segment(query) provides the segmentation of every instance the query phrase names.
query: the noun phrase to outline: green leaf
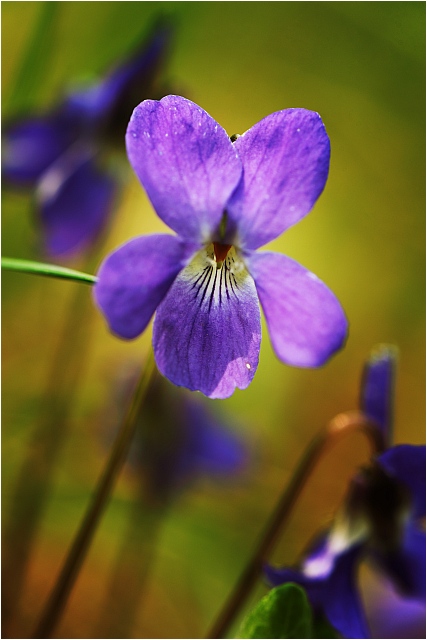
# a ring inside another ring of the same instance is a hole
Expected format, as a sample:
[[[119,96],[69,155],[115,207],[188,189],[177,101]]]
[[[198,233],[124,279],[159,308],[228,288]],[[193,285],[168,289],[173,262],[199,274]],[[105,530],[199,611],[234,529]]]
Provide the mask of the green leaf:
[[[60,3],[55,1],[46,1],[41,4],[40,13],[27,47],[22,57],[11,92],[3,107],[4,111],[11,112],[24,111],[32,108],[37,100],[37,95],[43,84],[47,66],[52,57],[55,43],[55,34],[57,19]]]
[[[3,269],[22,272],[30,274],[66,279],[93,285],[97,280],[96,276],[95,276],[71,269],[55,265],[32,261],[1,257],[1,268]]]
[[[298,585],[291,583],[287,583],[271,590],[255,607],[244,620],[239,631],[238,638],[270,638],[274,639],[293,638],[313,638],[312,627],[312,612],[305,591]]]

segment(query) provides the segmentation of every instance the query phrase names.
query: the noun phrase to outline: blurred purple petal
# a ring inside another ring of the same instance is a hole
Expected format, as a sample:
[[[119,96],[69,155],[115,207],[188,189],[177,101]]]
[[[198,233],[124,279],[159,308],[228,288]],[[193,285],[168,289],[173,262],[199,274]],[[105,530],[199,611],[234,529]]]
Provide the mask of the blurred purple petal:
[[[138,425],[135,438],[128,459],[128,463],[142,481],[148,483],[149,496],[163,501],[168,500],[193,482],[203,477],[217,479],[235,474],[242,469],[247,457],[244,442],[212,410],[212,404],[173,386],[160,375],[155,376],[149,387],[143,409],[137,416]],[[134,387],[136,381],[132,375],[132,380],[128,378],[125,390],[118,380],[118,389],[120,393],[116,399],[121,413],[123,405],[123,393],[129,386]]]
[[[240,179],[242,168],[237,153],[224,130],[202,109],[192,102],[178,96],[168,96],[158,101],[145,100],[134,111],[127,130],[126,141],[129,160],[146,191],[159,217],[170,227],[186,239],[203,242],[218,239],[218,229],[222,219],[226,202]]]
[[[392,439],[392,427],[394,396],[394,388],[396,359],[397,355],[396,350],[392,345],[380,345],[372,354],[365,366],[362,384],[361,403],[361,407],[367,416],[379,426],[384,439],[385,446],[389,446]]]
[[[399,445],[389,449],[377,458],[378,463],[393,477],[408,488],[410,492],[412,501],[412,517],[417,518],[425,517],[426,513],[426,449],[425,445]]]
[[[375,560],[392,580],[403,595],[413,598],[421,602],[425,602],[426,596],[426,532],[420,530],[415,523],[409,522],[406,526],[403,534],[403,538],[398,548],[387,553],[374,551],[372,555]]]
[[[249,253],[246,260],[250,271],[255,281],[257,290],[266,318],[272,343],[278,357],[287,364],[303,367],[314,367],[323,365],[333,353],[342,347],[347,334],[347,322],[343,311],[336,297],[316,276],[291,259],[281,254],[264,252],[260,253]]]
[[[94,288],[95,301],[103,312],[111,330],[119,336],[128,339],[135,338],[145,329],[157,307],[168,291],[175,278],[194,250],[175,236],[157,235],[138,237],[124,244],[106,258],[99,269],[98,281]]]
[[[202,474],[217,475],[230,474],[236,472],[242,465],[245,459],[245,451],[242,441],[230,430],[226,429],[220,420],[214,414],[210,412],[205,404],[189,397],[184,404],[184,414],[183,419],[187,427],[188,436],[185,449],[182,455],[182,467],[189,469],[193,467],[195,471]]]
[[[232,259],[228,256],[221,269],[217,269],[207,254],[207,250],[202,250],[187,268],[181,272],[157,311],[153,331],[153,344],[158,370],[176,385],[199,391],[212,398],[225,398],[231,395],[236,387],[243,389],[249,385],[257,369],[261,334],[259,304],[253,280],[244,268],[234,271]]]
[[[320,570],[320,576],[307,576],[303,570],[299,570],[284,568],[265,567],[265,573],[268,581],[274,586],[290,582],[301,585],[306,591],[315,614],[324,615],[332,626],[345,638],[370,638],[369,633],[357,587],[357,566],[360,554],[360,546],[355,546],[336,556],[335,560],[329,566],[329,571],[325,571],[326,566]],[[320,560],[323,548],[327,543],[327,538],[322,537],[316,544],[314,555]],[[307,559],[311,559],[310,553]]]
[[[61,156],[43,175],[36,193],[37,202],[44,231],[45,245],[48,253],[54,256],[71,254],[85,246],[95,238],[107,223],[113,205],[116,186],[112,178],[97,167],[93,155],[89,150],[77,145]]]
[[[243,164],[244,171],[241,183],[227,205],[227,211],[238,230],[240,246],[250,249],[256,249],[275,238],[306,215],[311,209],[324,188],[329,171],[330,143],[320,116],[314,112],[303,109],[288,109],[271,114],[256,124],[235,141],[234,145]]]
[[[62,111],[52,113],[42,117],[25,119],[4,127],[2,143],[2,176],[5,181],[18,186],[33,186],[41,176],[67,149],[75,140],[77,136],[76,123]]]
[[[373,638],[396,639],[425,638],[426,618],[426,607],[425,602],[421,603],[415,600],[402,597],[398,595],[392,583],[388,581],[383,581],[375,586],[380,587],[380,592],[370,593],[370,597],[367,603],[370,626]]]
[[[148,37],[131,57],[113,69],[98,83],[91,86],[87,89],[74,91],[67,96],[66,101],[67,105],[88,125],[99,128],[101,124],[108,124],[114,128],[122,128],[123,136],[133,108],[144,98],[149,95],[153,83],[169,47],[173,31],[171,24],[165,21],[160,21],[153,27]]]

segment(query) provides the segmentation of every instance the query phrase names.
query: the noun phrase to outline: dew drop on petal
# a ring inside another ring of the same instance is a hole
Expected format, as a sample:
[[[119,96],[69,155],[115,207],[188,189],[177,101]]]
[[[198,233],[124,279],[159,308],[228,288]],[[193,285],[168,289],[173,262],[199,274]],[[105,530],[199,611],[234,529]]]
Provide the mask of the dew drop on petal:
[[[251,368],[251,367],[250,363],[246,363],[246,367],[249,371]]]

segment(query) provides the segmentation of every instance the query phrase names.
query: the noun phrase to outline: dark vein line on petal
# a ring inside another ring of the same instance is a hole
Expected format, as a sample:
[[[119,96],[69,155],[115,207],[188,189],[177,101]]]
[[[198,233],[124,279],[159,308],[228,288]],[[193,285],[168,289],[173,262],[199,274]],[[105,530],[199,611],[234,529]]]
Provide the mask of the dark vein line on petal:
[[[200,308],[202,305],[207,292],[210,284],[210,280],[212,275],[213,267],[210,267],[209,281],[207,282],[201,299],[199,304]]]
[[[210,265],[207,265],[202,271],[201,273],[194,281],[191,288],[193,289],[204,275],[208,269],[209,271]]]
[[[231,277],[233,274],[232,275],[230,270],[229,272],[229,279],[230,287],[237,300],[239,300],[239,298],[234,288],[233,283]]]
[[[197,299],[200,291],[204,285],[207,286],[208,286],[208,282],[206,285],[206,280],[209,280],[211,275],[210,271],[211,269],[211,267],[209,267],[204,275],[203,279],[198,288],[195,297],[195,299]],[[202,300],[203,302],[203,299],[204,295],[203,295]]]

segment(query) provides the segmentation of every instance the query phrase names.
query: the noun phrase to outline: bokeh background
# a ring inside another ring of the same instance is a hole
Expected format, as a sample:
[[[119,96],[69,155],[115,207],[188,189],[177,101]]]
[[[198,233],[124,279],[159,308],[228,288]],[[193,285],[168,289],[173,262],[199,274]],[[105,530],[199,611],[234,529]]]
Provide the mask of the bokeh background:
[[[204,401],[240,440],[246,457],[240,471],[230,477],[197,476],[161,509],[143,490],[136,470],[128,464],[123,471],[54,637],[204,637],[244,566],[274,506],[313,435],[338,412],[357,407],[362,366],[374,344],[394,343],[399,351],[395,406],[395,443],[425,442],[425,3],[419,2],[58,2],[46,36],[33,45],[44,6],[42,2],[2,2],[2,80],[3,118],[48,108],[70,81],[93,78],[132,50],[158,14],[167,14],[176,24],[176,35],[165,75],[176,92],[196,101],[231,133],[241,133],[269,113],[288,107],[303,107],[320,112],[332,142],[331,170],[326,188],[311,214],[267,247],[300,261],[327,283],[340,299],[350,321],[347,346],[320,370],[293,369],[280,363],[273,353],[265,326],[258,371],[251,386],[224,401]],[[143,364],[150,346],[151,330],[128,344],[110,335],[86,285],[3,272],[2,532],[13,527],[16,546],[26,525],[21,502],[39,500],[42,506],[21,583],[15,586],[4,576],[3,595],[13,594],[13,605],[3,628],[3,637],[29,637],[59,570],[104,465],[122,408],[111,405],[120,377]],[[275,563],[293,563],[316,530],[330,521],[354,469],[369,458],[369,445],[360,434],[339,442],[323,459],[305,489],[273,555]],[[93,254],[70,264],[94,272],[104,254],[134,235],[165,231],[125,159],[122,166],[126,187],[108,234]],[[30,194],[2,190],[2,255],[41,260],[37,223]],[[360,576],[374,637],[392,637],[380,629],[388,602],[400,603],[370,568],[362,566]],[[40,425],[47,416],[56,415],[50,462],[41,485],[26,472],[37,457]],[[58,411],[56,373],[64,380],[68,369],[71,374],[67,416]],[[394,637],[422,637],[419,624],[403,630],[396,624]],[[65,334],[69,349],[58,364],[54,357]],[[251,597],[255,602],[266,590],[261,581]],[[20,505],[21,521],[16,523],[16,503]],[[72,383],[72,372],[78,371],[77,384]]]

